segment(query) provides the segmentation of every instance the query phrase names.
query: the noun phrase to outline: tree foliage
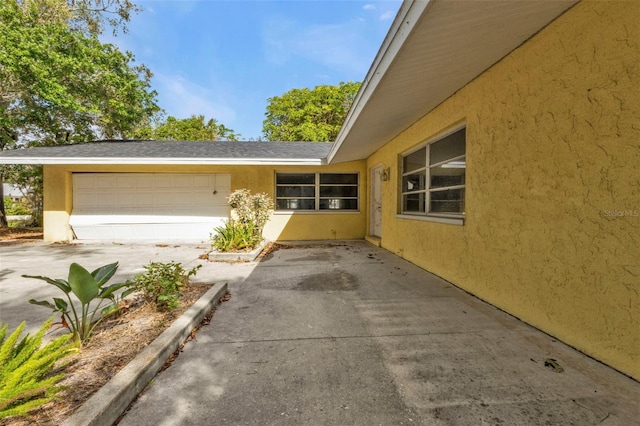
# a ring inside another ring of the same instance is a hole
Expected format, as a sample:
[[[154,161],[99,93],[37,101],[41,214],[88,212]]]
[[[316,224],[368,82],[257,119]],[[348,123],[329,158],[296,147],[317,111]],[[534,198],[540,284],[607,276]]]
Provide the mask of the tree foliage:
[[[263,134],[267,140],[290,141],[331,141],[335,140],[339,131],[360,87],[361,83],[353,82],[341,83],[337,86],[331,86],[327,85],[317,86],[313,89],[304,88],[300,89],[293,89],[280,96],[269,98],[266,113],[266,118],[263,122]]]
[[[58,13],[49,21],[43,21],[48,4],[58,4],[62,0],[49,0],[20,2],[9,0],[0,4],[0,148],[10,148],[22,144],[53,144],[78,140],[123,137],[142,120],[159,112],[155,99],[156,93],[150,89],[151,72],[143,65],[134,65],[134,56],[129,52],[120,52],[114,45],[101,43],[96,36],[76,30],[65,20],[59,20]]]
[[[165,120],[143,126],[134,133],[136,139],[165,140],[208,141],[224,140],[237,141],[240,136],[223,124],[214,119],[206,121],[203,115],[193,115],[183,120],[169,115]]]
[[[0,3],[0,151],[25,146],[53,145],[78,141],[126,137],[142,122],[159,113],[160,109],[156,103],[156,93],[150,86],[151,71],[143,65],[136,65],[134,56],[129,52],[121,52],[114,45],[101,43],[96,36],[107,26],[124,31],[131,12],[137,10],[129,0],[5,0]],[[39,179],[32,179],[30,190],[40,194]],[[22,173],[22,167],[12,167],[14,175]],[[6,173],[7,167],[0,169],[0,178]]]

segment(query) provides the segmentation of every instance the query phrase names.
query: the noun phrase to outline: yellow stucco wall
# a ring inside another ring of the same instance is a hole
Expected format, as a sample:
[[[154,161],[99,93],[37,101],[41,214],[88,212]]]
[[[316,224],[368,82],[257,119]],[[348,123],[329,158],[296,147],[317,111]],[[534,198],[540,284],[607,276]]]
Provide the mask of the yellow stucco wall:
[[[610,2],[582,1],[369,158],[368,167],[381,163],[392,168],[392,180],[383,184],[383,210],[382,246],[442,277],[636,379],[640,379],[640,88],[640,2]],[[467,125],[467,177],[465,225],[460,226],[398,218],[398,155],[461,123]]]
[[[72,209],[72,181],[71,176],[73,172],[128,172],[151,173],[223,173],[231,175],[231,189],[248,188],[254,193],[265,192],[274,197],[275,185],[275,172],[317,172],[357,172],[360,176],[360,211],[339,213],[331,212],[297,213],[275,212],[264,230],[265,237],[271,240],[311,240],[334,239],[362,239],[365,233],[367,197],[367,178],[365,161],[357,161],[327,166],[170,166],[114,165],[50,165],[44,167],[44,240],[49,241],[63,241],[72,239],[73,235],[69,225],[69,219]]]

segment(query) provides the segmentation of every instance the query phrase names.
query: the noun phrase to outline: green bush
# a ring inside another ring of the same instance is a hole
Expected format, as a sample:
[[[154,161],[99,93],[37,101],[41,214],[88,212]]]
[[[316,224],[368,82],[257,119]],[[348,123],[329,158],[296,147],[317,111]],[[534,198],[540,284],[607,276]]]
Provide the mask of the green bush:
[[[188,284],[190,277],[196,274],[198,269],[203,265],[199,265],[188,271],[183,268],[181,263],[173,262],[166,263],[158,262],[153,262],[143,268],[147,269],[145,273],[136,275],[131,283],[132,288],[143,293],[146,300],[155,303],[158,309],[172,310],[178,307],[180,301],[181,289]]]
[[[30,209],[26,203],[22,201],[15,201],[8,197],[4,197],[5,212],[7,216],[20,216],[31,215],[32,213]]]
[[[231,218],[222,226],[216,227],[211,235],[212,248],[222,252],[250,250],[258,246],[262,240],[262,230],[269,218],[272,210],[274,206],[273,201],[266,193],[260,193],[252,195],[248,189],[238,189],[230,194],[227,200],[232,209]]]
[[[262,235],[255,233],[255,226],[250,223],[242,223],[231,219],[226,222],[224,226],[219,226],[214,229],[215,233],[212,236],[212,247],[220,252],[228,252],[248,250],[257,247],[262,240]]]
[[[263,227],[267,222],[274,207],[273,201],[269,195],[265,193],[252,194],[248,189],[238,189],[231,193],[228,198],[228,202],[233,211],[236,221],[242,224],[249,225],[253,225],[253,231],[261,235]]]
[[[68,280],[60,279],[53,279],[48,277],[23,275],[23,277],[38,279],[42,280],[60,289],[65,294],[67,301],[54,297],[52,303],[48,301],[38,301],[31,299],[29,303],[50,308],[55,312],[62,312],[62,324],[70,330],[79,347],[88,342],[94,329],[102,319],[119,311],[119,299],[134,291],[128,288],[119,297],[115,292],[120,289],[128,287],[128,281],[104,286],[115,273],[118,267],[118,262],[101,267],[90,273],[78,263],[72,263],[69,269]],[[80,302],[81,308],[79,313],[73,302],[71,294]],[[100,318],[94,321],[96,315],[105,301],[111,302],[100,310]],[[98,305],[91,306],[96,300]]]
[[[17,342],[25,326],[24,322],[6,339],[8,324],[0,327],[0,419],[7,417],[26,415],[28,411],[37,408],[51,400],[61,388],[55,385],[62,377],[62,374],[53,374],[54,364],[72,352],[72,347],[68,344],[71,336],[67,334],[56,339],[42,346],[42,338],[51,325],[53,319],[49,319],[32,338],[28,335]]]

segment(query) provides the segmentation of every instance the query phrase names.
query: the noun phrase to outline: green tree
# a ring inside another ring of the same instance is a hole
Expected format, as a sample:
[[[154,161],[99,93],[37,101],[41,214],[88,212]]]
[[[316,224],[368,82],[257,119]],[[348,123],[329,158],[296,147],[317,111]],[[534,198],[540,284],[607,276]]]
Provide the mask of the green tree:
[[[134,134],[137,139],[164,140],[208,141],[224,140],[237,141],[240,136],[223,124],[214,119],[206,121],[203,115],[193,115],[189,118],[181,119],[172,116],[168,116],[165,120],[157,122],[153,124],[149,123],[136,130]]]
[[[156,93],[150,86],[151,72],[143,65],[135,65],[131,52],[121,52],[114,45],[101,43],[97,37],[105,25],[125,29],[124,24],[135,7],[127,0],[5,0],[0,3],[0,150],[29,146],[53,145],[78,141],[88,141],[107,138],[125,138],[142,122],[159,113],[160,109],[156,103]],[[17,179],[16,183],[29,180],[36,186],[29,189],[40,195],[39,179]],[[11,174],[18,175],[25,169],[12,166]],[[4,220],[4,206],[0,203],[0,220]],[[8,173],[5,167],[0,169],[0,178]]]
[[[335,140],[339,131],[360,87],[361,83],[353,82],[341,83],[337,86],[322,85],[314,88],[292,89],[281,96],[269,98],[266,113],[266,118],[263,122],[263,132],[265,139],[283,141],[331,141]]]

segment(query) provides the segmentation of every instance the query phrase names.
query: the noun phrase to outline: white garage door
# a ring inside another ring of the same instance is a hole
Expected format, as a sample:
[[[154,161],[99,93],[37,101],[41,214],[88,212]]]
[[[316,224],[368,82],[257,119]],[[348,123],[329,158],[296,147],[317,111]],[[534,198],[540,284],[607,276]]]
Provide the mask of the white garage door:
[[[230,214],[227,199],[230,192],[230,175],[224,174],[115,173],[73,173],[73,208],[70,220],[70,225],[78,239],[141,240],[145,239],[172,240],[207,240],[214,227],[222,224]]]

